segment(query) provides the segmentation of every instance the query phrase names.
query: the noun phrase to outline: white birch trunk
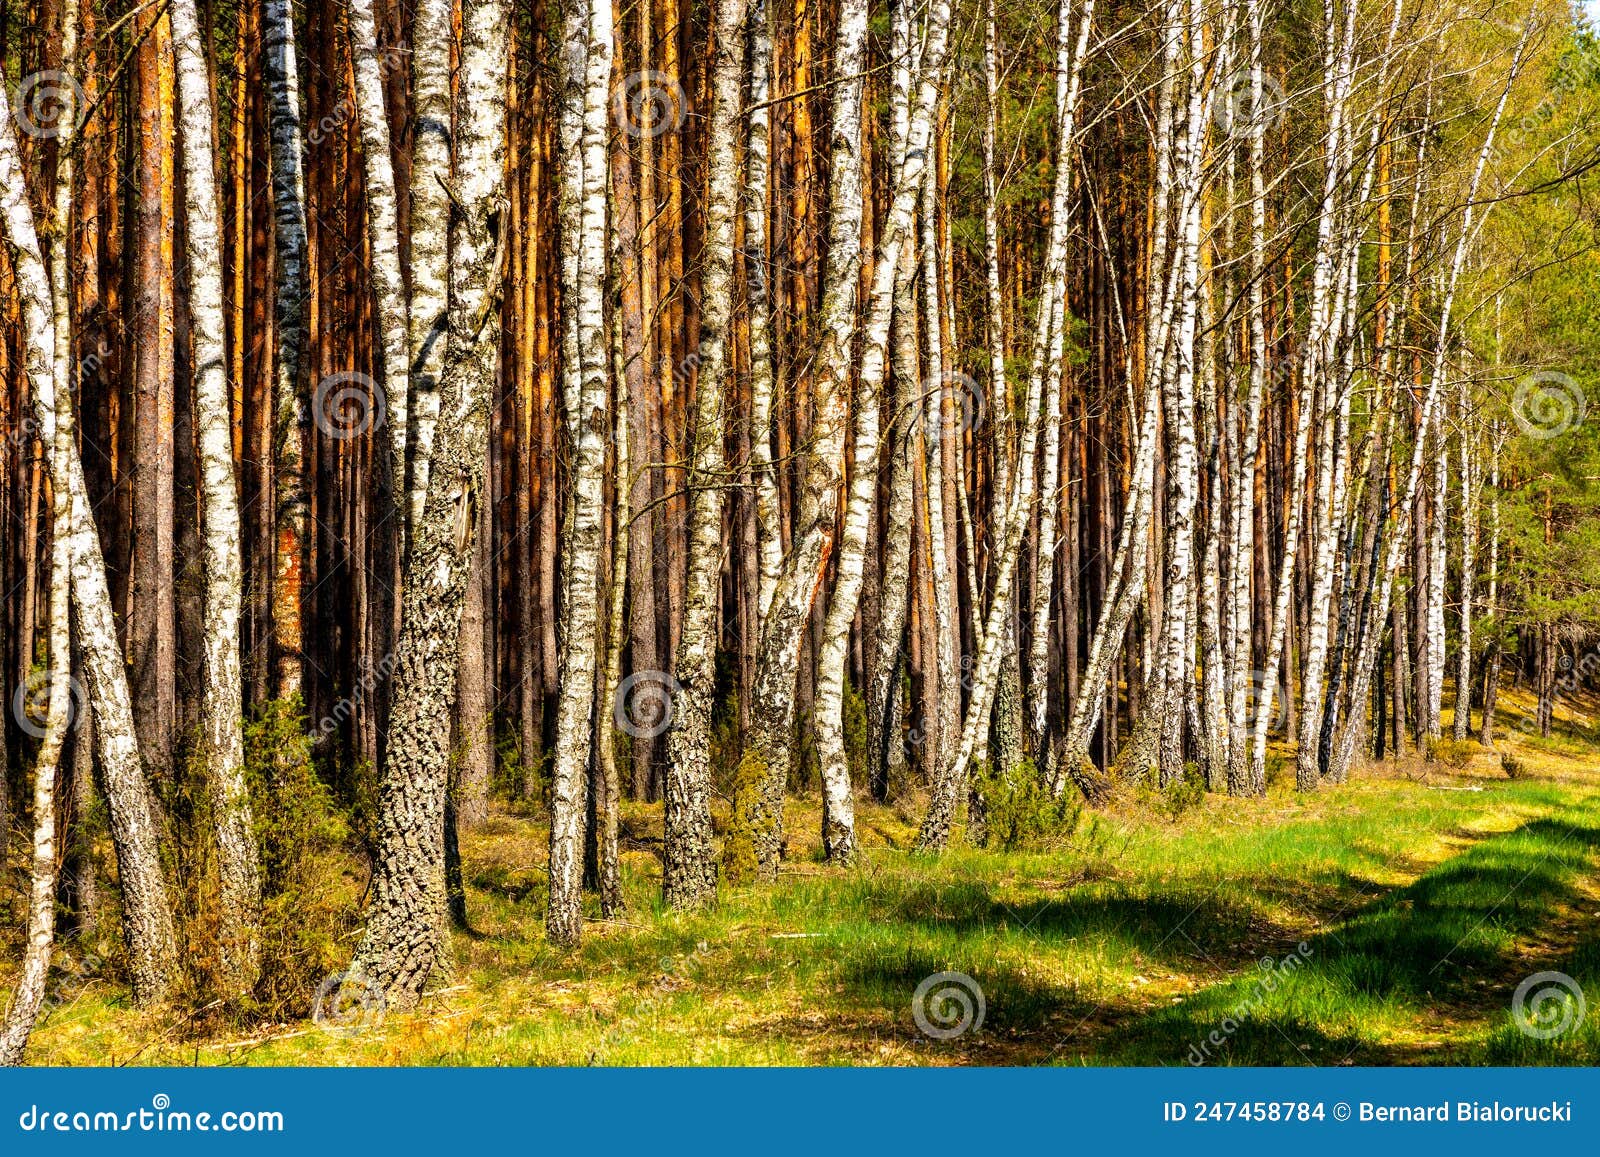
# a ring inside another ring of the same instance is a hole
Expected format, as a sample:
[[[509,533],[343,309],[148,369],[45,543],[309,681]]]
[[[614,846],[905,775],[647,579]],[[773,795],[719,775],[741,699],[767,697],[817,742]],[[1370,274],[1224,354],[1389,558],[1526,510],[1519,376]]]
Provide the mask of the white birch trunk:
[[[293,19],[288,0],[265,0],[262,11],[262,70],[268,98],[275,243],[278,279],[276,305],[277,361],[274,391],[274,514],[277,533],[273,613],[275,624],[275,694],[282,699],[300,694],[302,684],[302,629],[300,583],[307,571],[310,504],[304,482],[304,393],[302,377],[306,346],[307,236],[300,136],[301,118]]]
[[[979,649],[973,667],[972,692],[957,746],[945,755],[934,782],[929,808],[918,835],[918,849],[937,852],[947,845],[956,806],[963,792],[970,763],[988,733],[999,669],[1007,650],[1006,636],[1013,620],[1015,579],[1023,532],[1036,495],[1035,474],[1043,395],[1048,380],[1059,382],[1065,335],[1065,284],[1070,195],[1074,149],[1074,117],[1084,56],[1092,23],[1092,5],[1086,3],[1075,40],[1072,34],[1071,0],[1063,0],[1058,8],[1056,113],[1057,151],[1050,238],[1015,474],[1005,504],[993,594],[979,636]]]
[[[51,508],[51,551],[48,605],[48,658],[49,686],[44,731],[34,762],[32,863],[22,967],[0,1027],[0,1066],[19,1065],[45,998],[54,939],[57,877],[55,794],[65,734],[72,721],[70,630],[70,502],[68,489],[53,486]],[[50,264],[53,321],[51,370],[56,396],[67,396],[74,388],[68,276],[71,234],[75,143],[69,133],[62,138],[56,152],[54,213],[58,228],[51,245]],[[69,76],[76,72],[79,13],[76,0],[67,0],[62,15],[62,67]],[[66,426],[58,422],[51,456],[64,456],[75,452]],[[81,115],[83,110],[72,109],[70,116]]]
[[[751,467],[756,493],[756,522],[760,555],[756,623],[764,623],[783,565],[782,526],[776,475],[772,458],[774,368],[771,344],[770,300],[767,265],[767,201],[770,184],[771,107],[766,104],[770,95],[773,46],[772,16],[768,0],[750,0],[746,32],[749,49],[749,108],[744,186],[742,196],[748,308],[751,408]]]
[[[506,137],[507,34],[505,0],[464,0],[461,21],[461,68],[456,135],[461,165],[455,189],[458,206],[452,237],[453,298],[447,319],[450,353],[440,385],[435,464],[421,518],[415,525],[401,592],[401,630],[396,653],[388,746],[380,783],[377,848],[368,921],[351,969],[386,991],[390,1000],[401,1007],[414,1002],[431,975],[451,972],[444,830],[452,721],[460,654],[460,623],[475,544],[488,443],[488,415],[499,345],[499,296],[506,257],[503,169]]]
[[[122,891],[123,915],[135,1001],[144,1006],[161,1001],[179,976],[171,902],[160,858],[154,806],[139,754],[124,663],[118,640],[98,533],[94,524],[79,454],[61,452],[59,446],[72,445],[72,394],[57,392],[54,380],[55,337],[49,281],[40,252],[4,79],[0,76],[0,221],[9,244],[25,339],[24,358],[40,438],[46,450],[52,486],[67,496],[70,507],[67,553],[71,561],[73,602],[88,688]]]
[[[1347,96],[1353,79],[1354,36],[1356,4],[1348,2],[1343,23],[1337,25],[1334,0],[1328,0],[1324,10],[1324,41],[1325,49],[1323,93],[1328,122],[1323,144],[1324,172],[1309,310],[1308,333],[1300,368],[1300,395],[1290,479],[1290,495],[1283,558],[1268,631],[1268,651],[1254,723],[1249,787],[1251,795],[1264,791],[1267,730],[1272,714],[1272,700],[1286,639],[1295,565],[1301,537],[1309,442],[1318,374],[1326,367],[1325,356],[1332,327],[1333,276],[1336,258],[1335,226],[1338,218]]]
[[[1248,297],[1249,331],[1249,372],[1243,433],[1236,465],[1231,540],[1233,544],[1230,595],[1231,629],[1235,643],[1230,673],[1228,788],[1233,795],[1258,794],[1265,786],[1251,781],[1247,736],[1250,730],[1251,678],[1252,577],[1254,569],[1254,497],[1267,364],[1264,281],[1266,251],[1265,156],[1265,118],[1260,114],[1265,90],[1262,62],[1264,0],[1246,0],[1246,21],[1249,31],[1249,86],[1251,109],[1249,136],[1250,229],[1249,234],[1250,267]]]
[[[380,340],[377,360],[382,372],[392,483],[396,493],[404,493],[410,392],[409,303],[401,270],[397,202],[383,80],[385,71],[394,66],[395,50],[379,47],[371,0],[349,0],[349,20],[358,124],[361,136],[364,186],[371,254],[371,268]],[[415,202],[413,193],[413,278],[417,276]]]
[[[568,425],[575,438],[564,563],[564,634],[551,791],[550,902],[546,924],[547,936],[554,944],[575,945],[581,933],[580,895],[588,772],[592,752],[594,699],[599,652],[600,553],[604,512],[606,440],[610,432],[605,310],[607,271],[608,109],[613,38],[611,0],[594,0],[569,10],[567,19],[585,21],[587,43],[583,61],[581,148],[581,190],[578,251],[578,297],[571,304],[577,328],[580,392],[576,407],[568,400]]]
[[[1472,237],[1477,195],[1512,88],[1525,63],[1527,47],[1534,26],[1526,24],[1467,186],[1461,214],[1461,222],[1441,303],[1438,328],[1428,382],[1420,410],[1418,430],[1426,430],[1432,422],[1444,374],[1456,288]],[[1402,512],[1390,534],[1378,573],[1377,588],[1372,600],[1372,622],[1379,625],[1388,617],[1394,578],[1408,545],[1407,514],[1414,506],[1426,458],[1427,439],[1416,438],[1404,490],[1396,509]],[[1356,657],[1350,699],[1352,704],[1365,704],[1382,630],[1369,630]],[[1341,734],[1336,738],[1334,753],[1336,776],[1340,779],[1352,760],[1357,737],[1361,732],[1357,711],[1350,711]]]
[[[1461,513],[1461,595],[1459,615],[1456,691],[1452,734],[1455,740],[1464,742],[1470,729],[1474,593],[1478,522],[1477,506],[1478,498],[1469,430],[1470,417],[1466,393],[1467,387],[1463,380],[1458,400],[1460,509]]]
[[[411,61],[413,134],[410,178],[409,299],[409,365],[406,413],[411,447],[410,495],[406,523],[412,531],[423,514],[431,472],[436,428],[441,405],[441,379],[449,352],[448,284],[450,203],[447,185],[451,178],[451,97],[450,74],[453,0],[418,0],[412,26],[412,57]],[[407,476],[403,470],[395,479],[396,491],[403,494]],[[404,425],[393,436],[408,437]],[[354,0],[369,5],[371,0]]]
[[[242,588],[239,506],[232,453],[231,391],[227,379],[219,201],[215,181],[211,91],[195,0],[173,0],[170,9],[176,64],[185,205],[185,234],[189,273],[189,315],[195,362],[195,407],[200,472],[205,593],[204,692],[200,753],[206,767],[219,847],[221,980],[229,997],[246,996],[259,976],[260,864],[244,768],[243,713],[239,631]]]
[[[684,620],[678,646],[672,727],[667,736],[663,894],[667,904],[680,909],[702,908],[715,900],[716,870],[712,847],[710,741],[715,684],[724,518],[724,409],[729,391],[735,221],[739,192],[737,156],[747,0],[717,0],[707,163],[708,193],[706,203],[698,370],[692,433],[692,467],[690,473],[689,569]]]
[[[841,2],[833,56],[834,75],[827,262],[824,274],[820,341],[814,357],[812,442],[796,497],[792,540],[762,628],[751,714],[750,752],[761,769],[759,800],[749,816],[760,875],[770,879],[776,876],[781,849],[784,794],[790,764],[797,670],[802,639],[837,536],[845,417],[845,386],[854,331],[859,278],[863,172],[860,151],[863,60],[867,27],[865,0]]]

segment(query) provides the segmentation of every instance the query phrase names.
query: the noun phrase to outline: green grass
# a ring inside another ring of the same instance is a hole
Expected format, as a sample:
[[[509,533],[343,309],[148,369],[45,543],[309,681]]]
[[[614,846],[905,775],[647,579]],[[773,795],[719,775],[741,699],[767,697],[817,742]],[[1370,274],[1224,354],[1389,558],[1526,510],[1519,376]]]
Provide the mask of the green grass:
[[[556,952],[543,941],[544,831],[536,817],[498,816],[464,848],[474,931],[456,937],[457,974],[451,986],[355,1035],[333,1035],[308,1022],[205,1029],[178,1013],[135,1013],[114,978],[90,981],[41,1025],[29,1058],[36,1063],[465,1064],[1179,1064],[1600,1063],[1599,780],[1592,755],[1513,740],[1531,774],[1511,782],[1488,753],[1463,769],[1416,765],[1370,768],[1348,785],[1301,798],[1280,787],[1262,801],[1210,798],[1174,820],[1128,802],[1086,820],[1048,851],[996,853],[961,847],[936,860],[908,853],[920,807],[862,807],[863,863],[847,871],[817,863],[815,801],[791,805],[791,858],[777,886],[725,889],[714,912],[684,917],[659,908],[658,807],[630,807],[626,817],[626,920],[591,923],[577,952]],[[1511,1019],[1512,995],[1523,978],[1549,969],[1568,973],[1593,994],[1585,1024],[1546,1042],[1525,1035]],[[947,1041],[924,1036],[911,1015],[914,990],[941,971],[965,972],[984,993],[983,1027]]]

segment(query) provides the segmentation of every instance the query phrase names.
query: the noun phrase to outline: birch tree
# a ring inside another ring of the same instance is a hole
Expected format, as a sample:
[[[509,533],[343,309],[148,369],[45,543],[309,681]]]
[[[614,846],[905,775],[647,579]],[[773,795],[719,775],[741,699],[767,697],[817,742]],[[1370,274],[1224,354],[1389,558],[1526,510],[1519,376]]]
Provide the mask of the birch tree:
[[[461,74],[456,119],[457,178],[453,185],[456,219],[451,234],[453,282],[447,323],[451,355],[439,388],[441,418],[436,428],[433,467],[420,520],[415,527],[401,592],[401,628],[394,671],[394,705],[378,800],[378,835],[369,916],[351,968],[402,1005],[413,1003],[433,973],[450,973],[448,904],[444,870],[444,821],[461,618],[477,528],[476,505],[481,500],[488,434],[488,410],[499,344],[498,306],[505,261],[503,174],[506,133],[507,36],[504,0],[465,0],[461,22]]]
[[[55,332],[50,287],[36,233],[8,98],[9,86],[0,77],[0,212],[11,251],[23,325],[25,363],[39,436],[46,452],[53,486],[67,496],[69,537],[65,551],[71,562],[72,598],[90,700],[97,724],[94,728],[121,884],[123,918],[135,1000],[143,1006],[161,1002],[178,978],[179,966],[168,885],[161,864],[153,800],[139,756],[124,661],[118,644],[100,541],[92,517],[79,454],[63,454],[59,447],[71,444],[73,421],[71,393],[59,393],[54,384]]]
[[[801,482],[795,501],[791,543],[761,628],[747,759],[754,760],[761,787],[749,814],[739,818],[750,829],[761,875],[775,878],[782,844],[783,803],[792,752],[796,676],[804,631],[837,533],[845,415],[845,385],[858,297],[863,172],[860,151],[863,58],[868,14],[863,0],[845,0],[841,5],[833,54],[834,94],[828,223],[828,257],[824,276],[820,342],[813,358],[814,406],[811,446],[803,462]]]
[[[580,894],[587,783],[592,741],[599,644],[599,567],[604,509],[604,471],[609,421],[605,305],[607,278],[608,103],[612,44],[611,0],[592,0],[585,6],[573,5],[566,19],[585,22],[588,32],[583,64],[580,147],[581,197],[576,244],[563,243],[563,261],[577,260],[577,293],[569,325],[576,333],[579,376],[577,397],[566,398],[568,428],[573,440],[572,479],[563,562],[566,603],[563,611],[564,639],[551,791],[550,900],[545,929],[553,944],[575,945],[581,934]]]
[[[301,108],[294,24],[288,0],[265,0],[262,9],[263,35],[263,72],[268,92],[275,247],[278,273],[276,305],[277,355],[275,387],[275,453],[274,464],[276,551],[273,602],[277,658],[275,694],[284,698],[299,694],[303,680],[301,581],[306,570],[310,503],[305,487],[302,443],[305,411],[302,372],[307,337],[305,323],[307,297],[305,196],[301,154]]]
[[[724,416],[730,371],[730,321],[733,310],[734,225],[739,193],[737,157],[747,9],[746,0],[719,0],[716,6],[715,49],[712,60],[702,290],[697,379],[691,433],[689,570],[684,620],[678,648],[672,726],[668,733],[668,764],[665,793],[665,855],[662,896],[671,907],[682,909],[702,908],[715,900],[716,876],[711,823],[710,717],[715,686],[723,528]]]
[[[244,767],[243,716],[239,634],[242,587],[239,507],[232,452],[232,423],[224,337],[220,212],[215,180],[211,89],[194,0],[174,0],[170,7],[177,64],[180,136],[183,149],[186,254],[189,266],[189,309],[195,358],[195,406],[201,470],[205,583],[205,695],[200,754],[206,766],[217,833],[221,882],[221,974],[230,995],[243,995],[253,987],[259,971],[260,867]]]
[[[34,762],[32,861],[22,968],[0,1027],[0,1066],[19,1065],[45,998],[55,933],[57,864],[55,800],[63,744],[71,719],[70,543],[71,537],[69,489],[56,486],[51,494],[51,550],[48,607],[48,696],[44,731]],[[74,388],[67,254],[71,237],[74,163],[70,133],[56,152],[54,213],[58,228],[50,253],[51,323],[49,336],[53,345],[48,370],[56,397],[69,396]],[[67,0],[62,13],[62,62],[66,73],[76,72],[79,28],[76,0]],[[52,457],[75,455],[68,424],[57,422]],[[9,133],[9,110],[0,109],[7,124],[0,133]],[[4,166],[5,144],[0,141],[0,167]]]

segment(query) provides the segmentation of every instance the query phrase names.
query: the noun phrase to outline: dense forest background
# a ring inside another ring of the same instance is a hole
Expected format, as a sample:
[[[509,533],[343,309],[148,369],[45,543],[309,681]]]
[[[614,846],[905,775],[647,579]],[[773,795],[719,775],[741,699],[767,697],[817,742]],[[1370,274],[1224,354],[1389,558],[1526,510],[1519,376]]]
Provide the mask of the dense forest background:
[[[1082,810],[1339,786],[1371,760],[1467,761],[1508,732],[1541,738],[1600,670],[1600,446],[1587,410],[1600,358],[1594,333],[1600,38],[1563,2],[1421,5],[1412,0],[709,0],[260,0],[0,2],[0,290],[0,862],[11,945],[23,961],[0,1054],[15,1061],[51,988],[53,942],[91,937],[136,1002],[301,1015],[334,958],[399,1007],[452,973],[452,929],[469,926],[466,839],[502,814],[548,826],[539,892],[549,944],[569,947],[625,910],[624,852],[643,848],[668,909],[704,910],[724,888],[777,881],[806,821],[829,864],[859,863],[858,805],[912,811],[916,851],[1016,844]]]

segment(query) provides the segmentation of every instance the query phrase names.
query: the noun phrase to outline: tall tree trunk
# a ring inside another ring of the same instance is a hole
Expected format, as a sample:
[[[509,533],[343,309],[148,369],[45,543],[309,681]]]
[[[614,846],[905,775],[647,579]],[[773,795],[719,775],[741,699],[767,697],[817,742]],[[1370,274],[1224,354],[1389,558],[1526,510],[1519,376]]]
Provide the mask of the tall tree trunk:
[[[34,764],[32,859],[26,937],[20,978],[14,987],[0,1027],[0,1066],[19,1065],[46,994],[55,930],[57,869],[55,797],[63,744],[75,705],[71,702],[70,603],[70,501],[68,488],[54,487],[51,506],[51,549],[48,618],[49,691],[43,733]],[[67,395],[76,387],[72,350],[68,252],[71,242],[74,163],[71,132],[56,147],[54,208],[57,230],[51,243],[50,264],[53,319],[51,373],[56,394]],[[79,28],[77,0],[66,0],[62,13],[62,66],[69,77],[76,72]],[[53,457],[75,453],[66,424],[56,425]],[[73,107],[66,115],[77,118],[84,111]]]
[[[587,788],[594,738],[593,720],[600,647],[600,558],[603,537],[605,444],[610,428],[605,305],[607,278],[608,105],[612,43],[611,0],[590,0],[587,6],[572,5],[565,19],[586,22],[587,47],[582,61],[580,157],[575,158],[581,172],[579,231],[575,248],[563,239],[563,260],[578,260],[577,297],[567,304],[579,360],[578,396],[567,398],[567,424],[574,443],[566,541],[563,563],[564,631],[556,739],[551,784],[550,899],[545,928],[552,944],[576,945],[581,933],[580,895]]]
[[[771,109],[767,104],[770,95],[773,47],[772,17],[769,0],[750,0],[746,31],[749,53],[749,126],[746,135],[746,164],[742,192],[745,264],[749,321],[751,471],[756,490],[756,521],[759,550],[759,582],[756,601],[757,634],[769,608],[783,565],[783,540],[777,481],[772,455],[774,379],[767,245],[767,203],[770,192]]]
[[[711,104],[708,123],[707,183],[697,380],[691,437],[689,567],[685,613],[677,654],[672,726],[667,735],[668,761],[665,790],[665,855],[662,895],[673,909],[694,909],[713,903],[717,886],[711,823],[710,717],[715,689],[723,526],[724,407],[731,388],[730,326],[733,302],[734,221],[738,198],[737,146],[747,7],[745,0],[719,0],[716,6],[715,48],[711,66]]]
[[[306,343],[305,318],[307,293],[305,208],[301,156],[301,115],[294,23],[288,0],[265,0],[263,7],[263,73],[268,92],[277,273],[277,373],[274,392],[275,426],[273,469],[276,559],[271,603],[276,655],[275,695],[283,699],[300,693],[303,680],[301,589],[308,559],[310,503],[303,478],[304,404],[302,374]]]
[[[492,737],[492,703],[486,627],[492,532],[489,501],[477,503],[477,537],[464,600],[460,633],[460,655],[455,716],[456,752],[458,764],[452,795],[454,815],[460,827],[468,829],[481,825],[488,818],[494,757]]]
[[[460,623],[477,530],[476,503],[482,500],[490,404],[500,338],[499,298],[505,259],[503,169],[506,134],[507,27],[504,0],[469,0],[463,5],[457,131],[459,178],[454,186],[457,214],[451,234],[453,285],[448,322],[450,355],[440,387],[440,416],[435,443],[435,465],[420,520],[416,525],[401,590],[402,621],[393,679],[393,710],[379,793],[379,831],[370,910],[353,968],[403,1005],[413,1002],[434,971],[450,972],[444,833],[450,734],[459,659]]]
[[[134,392],[134,458],[141,466],[134,478],[131,612],[128,618],[127,648],[133,686],[137,734],[148,772],[157,783],[170,779],[176,723],[177,677],[173,501],[174,466],[173,199],[174,194],[171,38],[167,13],[154,13],[138,50],[138,187],[133,286]]]
[[[41,439],[47,450],[53,486],[68,497],[70,531],[67,552],[71,559],[73,600],[92,706],[123,896],[123,914],[136,1002],[148,1005],[164,999],[177,979],[179,968],[171,907],[159,853],[154,807],[135,736],[125,665],[118,645],[102,550],[92,516],[80,455],[62,453],[58,447],[72,444],[72,394],[56,391],[53,374],[55,340],[49,281],[41,257],[7,96],[0,95],[0,218],[12,250],[13,274],[20,300],[25,340],[25,362]],[[10,90],[0,76],[0,94]]]
[[[1473,642],[1473,610],[1478,523],[1477,512],[1477,488],[1474,475],[1469,428],[1470,416],[1465,382],[1462,382],[1458,411],[1460,448],[1461,580],[1453,737],[1457,741],[1465,741],[1470,729],[1471,673]]]
[[[402,412],[395,412],[396,436],[411,443],[410,475],[402,471],[395,479],[396,490],[404,494],[410,477],[406,519],[410,531],[423,516],[434,457],[435,433],[442,402],[441,381],[450,352],[449,273],[453,258],[449,251],[452,129],[451,114],[452,0],[418,0],[412,27],[411,66],[412,92],[412,149],[409,188],[409,367],[407,404]],[[354,4],[370,4],[370,0],[352,0]]]
[[[762,626],[747,759],[755,759],[762,785],[749,814],[740,819],[751,827],[760,874],[775,878],[783,842],[783,803],[788,774],[793,761],[792,740],[801,649],[836,536],[842,467],[847,369],[854,332],[860,265],[863,173],[859,147],[867,15],[863,0],[848,0],[841,6],[833,55],[834,87],[828,258],[824,279],[821,330],[812,365],[814,412],[809,450],[802,461],[792,523],[791,544]]]
[[[1040,409],[1048,381],[1059,383],[1065,337],[1068,204],[1074,148],[1074,117],[1083,60],[1092,21],[1093,4],[1085,4],[1076,42],[1072,35],[1071,0],[1063,0],[1058,9],[1056,114],[1057,160],[1046,271],[1023,418],[1023,427],[1016,468],[1000,525],[993,595],[979,634],[979,650],[972,668],[972,693],[957,744],[953,744],[936,770],[929,807],[919,832],[917,846],[924,851],[941,851],[947,844],[956,806],[964,793],[969,765],[988,734],[999,668],[1011,646],[1005,640],[1015,621],[1014,587],[1018,556],[1027,519],[1035,498],[1035,459],[1040,429]],[[918,139],[913,121],[912,148]]]
[[[231,398],[226,375],[219,203],[215,183],[211,89],[195,0],[174,0],[170,8],[177,65],[190,320],[195,360],[195,401],[201,469],[205,595],[205,689],[199,753],[207,772],[218,842],[221,883],[221,981],[229,996],[244,996],[253,987],[259,972],[260,868],[244,766],[240,615],[242,592],[239,503],[233,462]]]

